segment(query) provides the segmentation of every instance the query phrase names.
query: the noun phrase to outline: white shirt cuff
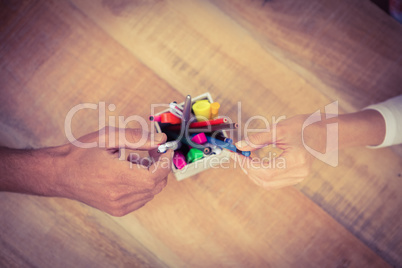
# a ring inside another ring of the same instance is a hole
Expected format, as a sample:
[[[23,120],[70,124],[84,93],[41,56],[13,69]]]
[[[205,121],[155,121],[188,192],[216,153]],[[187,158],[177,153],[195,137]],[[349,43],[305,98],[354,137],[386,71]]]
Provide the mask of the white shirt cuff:
[[[383,117],[385,121],[386,129],[386,133],[383,141],[381,144],[374,146],[368,146],[368,148],[381,148],[398,144],[402,144],[402,95],[400,95],[378,104],[371,105],[363,109],[364,110],[370,109],[378,111]]]

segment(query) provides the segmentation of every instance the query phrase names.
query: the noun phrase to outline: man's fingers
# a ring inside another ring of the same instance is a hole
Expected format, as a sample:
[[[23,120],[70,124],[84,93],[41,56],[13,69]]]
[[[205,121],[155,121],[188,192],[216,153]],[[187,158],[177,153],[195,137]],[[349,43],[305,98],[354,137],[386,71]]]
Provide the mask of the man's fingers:
[[[155,186],[154,190],[152,191],[153,195],[157,195],[158,194],[166,187],[167,183],[167,177],[164,178],[164,179],[158,182]]]
[[[173,152],[174,154],[173,150],[168,150],[165,154],[161,154],[157,160],[149,167],[148,172],[149,172],[149,176],[157,182],[161,181],[162,180],[167,177],[171,170],[172,164]]]
[[[151,150],[157,148],[159,144],[165,143],[167,139],[166,134],[162,133],[151,133],[143,130],[137,129],[126,129],[122,132],[120,128],[120,132],[124,133],[123,137],[120,137],[119,140],[121,142],[123,138],[124,146],[127,148],[142,150]]]
[[[129,192],[123,195],[119,201],[123,204],[125,203],[126,204],[122,206],[117,209],[113,210],[111,214],[115,216],[123,216],[140,208],[153,199],[155,195],[161,192],[166,185],[167,183],[167,179],[164,179],[156,184],[154,188],[150,192],[137,194],[135,190]]]
[[[263,131],[265,132],[261,132],[250,135],[244,140],[239,141],[235,144],[238,149],[244,151],[254,151],[261,148],[266,146],[272,143],[272,137],[271,132],[267,131]]]
[[[124,216],[142,207],[146,204],[153,199],[153,196],[149,196],[149,197],[139,200],[137,199],[133,200],[133,201],[126,204],[120,208],[113,210],[110,214],[113,216],[119,217]]]
[[[138,194],[134,194],[127,198],[131,198],[133,200],[127,202],[127,203],[123,208],[122,215],[125,215],[138,209],[142,207],[154,198],[155,195],[159,193],[166,187],[167,183],[167,179],[163,179],[163,180],[157,183],[152,191],[142,198],[140,199],[137,198]]]
[[[125,159],[129,162],[130,167],[132,167],[136,164],[136,167],[142,168],[147,170],[149,167],[153,162],[153,160],[151,159],[146,151],[138,151],[140,150],[133,151],[129,149],[122,148],[121,150],[120,148],[120,153],[119,160],[121,160],[121,161]]]
[[[87,140],[98,141],[99,147],[112,148],[126,148],[136,150],[149,150],[157,148],[159,144],[165,143],[167,139],[166,134],[162,133],[151,133],[141,129],[123,128],[106,127],[98,131],[98,136],[95,140],[95,135],[92,133],[84,137]]]
[[[124,148],[136,150],[151,150],[156,148],[167,141],[167,136],[163,133],[152,133],[145,130],[140,129],[124,128],[117,128],[108,126],[108,127],[103,128],[96,132],[91,133],[84,136],[79,139],[80,142],[89,143],[94,143],[95,142],[98,147],[102,148],[113,149]]]
[[[127,204],[126,209],[126,214],[123,215],[125,215],[138,209],[144,206],[153,199],[153,198],[154,197],[143,200],[131,203],[132,204]]]
[[[157,149],[151,149],[153,150],[149,150],[148,153],[150,157],[154,162],[159,160],[160,157],[164,155],[160,153],[159,153]]]

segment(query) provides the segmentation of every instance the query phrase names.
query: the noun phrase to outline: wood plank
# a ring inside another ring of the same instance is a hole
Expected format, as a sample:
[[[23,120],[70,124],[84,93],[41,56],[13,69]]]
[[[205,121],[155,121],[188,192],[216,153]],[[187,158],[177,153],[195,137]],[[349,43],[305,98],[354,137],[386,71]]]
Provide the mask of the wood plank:
[[[14,139],[6,136],[20,146],[46,146],[59,144],[66,141],[63,128],[65,115],[74,105],[85,102],[116,104],[116,111],[105,115],[148,115],[150,103],[169,102],[189,93],[195,95],[209,89],[217,100],[222,100],[229,115],[235,118],[237,114],[237,101],[242,101],[243,117],[247,118],[255,114],[266,114],[268,104],[270,115],[292,114],[313,111],[331,101],[278,59],[266,52],[248,32],[226,17],[214,6],[202,1],[169,1],[95,2],[74,1],[23,3],[8,17],[1,35],[2,44],[0,80],[2,87],[1,123],[13,132]],[[304,195],[294,188],[271,192],[264,191],[247,180],[238,168],[211,170],[196,177],[179,183],[171,175],[167,188],[145,207],[123,218],[111,218],[98,211],[68,200],[22,196],[2,193],[2,220],[1,241],[4,249],[1,254],[2,263],[12,266],[59,266],[61,255],[66,261],[66,266],[76,265],[168,267],[207,266],[243,266],[320,267],[324,266],[387,267],[385,262]],[[74,132],[77,136],[96,129],[98,125],[97,112],[85,111],[74,119]],[[254,105],[264,98],[269,98],[263,105]],[[43,239],[45,244],[46,251],[38,248]],[[354,163],[356,157],[351,152],[349,162]],[[349,166],[344,169],[350,172],[355,166]],[[316,193],[325,195],[325,188]],[[395,212],[395,206],[391,206],[389,212]],[[370,169],[366,176],[373,176]],[[27,234],[32,240],[26,242]],[[26,144],[19,143],[25,138]]]
[[[310,112],[331,102],[330,100],[317,93],[315,88],[305,82],[304,77],[299,77],[297,72],[292,72],[293,68],[277,59],[276,51],[267,54],[246,32],[218,14],[214,8],[204,3],[187,1],[171,8],[173,15],[169,12],[162,13],[161,9],[153,5],[142,7],[149,13],[148,17],[158,17],[162,22],[156,21],[153,29],[149,24],[150,19],[134,14],[115,17],[108,15],[108,8],[82,7],[93,13],[94,20],[150,67],[185,94],[188,87],[176,81],[190,79],[193,87],[199,88],[213,70],[217,75],[209,79],[215,83],[210,87],[210,91],[220,96],[225,88],[231,88],[230,94],[226,94],[225,101],[231,97],[237,101],[241,100],[245,118],[255,115],[267,114],[265,105],[256,106],[252,103],[260,103],[264,97],[272,101],[268,113],[275,115],[289,115],[293,113]],[[328,211],[338,220],[362,239],[375,250],[392,262],[400,262],[401,248],[399,236],[392,232],[381,231],[377,228],[365,228],[369,223],[375,221],[375,226],[385,225],[390,227],[380,230],[397,230],[402,223],[402,219],[394,214],[401,208],[402,199],[394,200],[401,183],[397,176],[401,171],[401,158],[387,149],[375,152],[364,149],[343,152],[340,159],[340,167],[328,174],[328,169],[323,166],[318,179],[306,181],[301,187],[305,193]],[[174,21],[172,17],[185,21],[186,14],[192,14],[190,23],[193,29],[181,29],[182,33],[178,32],[179,27],[173,23],[164,23],[164,21]],[[176,51],[174,60],[170,59],[175,46],[189,53],[179,59]],[[215,62],[211,54],[225,46],[225,58],[217,56]],[[323,195],[329,186],[332,190],[331,197],[324,200],[314,197]],[[374,57],[364,49],[355,48],[354,51],[361,51],[361,55],[355,57]],[[340,99],[340,107],[351,107],[352,103],[347,99]],[[187,69],[179,66],[194,66],[191,68],[203,70],[195,75]],[[186,45],[182,37],[193,36],[194,41]],[[200,50],[203,58],[209,58],[208,62],[195,60]],[[233,118],[237,113],[237,106],[232,106],[233,110],[228,113]],[[250,92],[247,99],[241,96],[245,87]],[[337,46],[333,53],[343,54],[342,47]],[[367,174],[367,163],[376,166]],[[209,29],[204,36],[196,34],[203,29]],[[378,65],[385,65],[381,62],[385,57],[377,57]],[[167,37],[172,31],[177,31],[176,37]],[[356,47],[365,45],[353,40]],[[397,92],[397,87],[391,87],[388,91]],[[371,206],[362,206],[361,201],[365,204],[376,203]],[[237,11],[242,15],[241,2]],[[360,93],[368,90],[362,85]],[[356,225],[356,218],[360,219],[361,225]],[[250,4],[246,10],[257,7]],[[158,63],[154,62],[153,57],[158,57]],[[160,34],[161,27],[166,36]],[[378,211],[389,211],[380,215]],[[228,78],[222,81],[218,76]],[[342,181],[334,178],[345,177]],[[135,29],[126,25],[136,25]],[[280,35],[281,40],[285,40],[285,36]],[[212,25],[221,25],[212,29]],[[340,29],[332,34],[339,34]],[[367,177],[372,179],[367,184]],[[158,44],[153,46],[151,40]],[[356,95],[355,99],[363,100]],[[319,50],[314,56],[321,54]],[[233,69],[233,61],[237,65]],[[228,9],[233,7],[228,3]],[[115,27],[118,22],[121,27]],[[136,7],[135,12],[141,11]],[[343,71],[338,77],[342,78]],[[390,168],[384,169],[385,164]],[[297,84],[296,88],[290,87]],[[348,163],[353,162],[353,167]],[[368,95],[363,93],[355,94]]]
[[[214,46],[216,51],[220,44],[225,41],[225,45],[237,43],[232,40],[243,40],[242,46],[245,51],[253,51],[254,58],[248,54],[246,58],[255,60],[257,54],[269,63],[277,68],[278,64],[273,63],[275,59],[268,60],[269,56],[256,53],[255,48],[259,46],[251,43],[244,33],[240,33],[231,31],[228,35],[228,27],[221,27],[225,30],[214,29],[213,33],[208,32],[208,41],[203,38],[198,38],[197,30],[205,28],[212,24],[219,25],[230,25],[230,22],[220,20],[220,18],[215,18],[205,21],[205,14],[213,14],[213,9],[209,6],[205,7],[205,4],[197,4],[186,2],[174,7],[174,17],[184,21],[185,14],[191,14],[193,30],[181,30],[185,33],[176,32],[177,40],[173,37],[168,40],[175,45],[169,45],[167,41],[169,34],[179,27],[173,23],[165,23],[157,21],[154,30],[149,23],[150,19],[144,19],[144,16],[128,15],[127,13],[116,18],[109,16],[105,7],[88,6],[84,7],[78,3],[83,9],[87,10],[92,18],[107,31],[129,49],[144,62],[155,70],[168,81],[180,89],[186,90],[184,86],[176,81],[179,79],[191,78],[192,81],[198,81],[198,88],[201,83],[201,79],[202,75],[206,76],[209,69],[217,70],[220,75],[224,74],[231,81],[236,80],[236,82],[242,79],[237,79],[239,76],[238,69],[231,70],[229,64],[222,60],[218,64],[201,62],[196,62],[196,53],[200,51],[206,55],[213,55],[212,51],[206,53],[206,47]],[[193,42],[185,49],[190,55],[177,59],[177,54],[175,54],[174,62],[180,66],[197,66],[205,72],[196,74],[188,72],[188,68],[179,68],[178,72],[173,72],[168,66],[176,67],[176,65],[169,65],[172,61],[170,58],[174,47],[180,46],[180,49],[185,48],[184,42],[181,42],[183,36],[190,36],[195,34],[197,41],[197,47],[194,48]],[[168,12],[162,13],[158,7],[151,5],[150,6],[142,7],[152,14],[155,12],[155,15],[147,15],[150,17],[157,17],[163,21],[173,21],[172,16]],[[239,86],[234,83],[231,86],[234,92],[230,95],[236,94],[243,84]],[[248,69],[255,69],[251,67],[242,69],[247,75]],[[262,88],[258,88],[252,91],[255,95]],[[166,36],[161,35],[159,30],[163,27],[163,32]],[[224,35],[224,41],[216,36]],[[153,58],[157,55],[158,61],[156,64]],[[288,79],[293,76],[289,75],[282,75]],[[126,26],[135,24],[135,28]],[[159,45],[152,45],[151,40]],[[236,50],[227,49],[228,53]],[[254,109],[264,108],[252,106]],[[296,98],[305,93],[304,91],[300,95],[296,95]],[[258,61],[256,65],[264,64]],[[233,57],[237,60],[242,57]],[[166,60],[160,63],[161,58]],[[253,101],[257,99],[250,96]],[[298,78],[292,78],[299,82]],[[276,75],[281,72],[276,71]],[[283,85],[280,90],[284,90]],[[317,95],[312,94],[313,98]],[[141,12],[136,9],[135,12]],[[259,83],[254,80],[253,83]],[[197,24],[197,28],[193,27]],[[242,38],[238,38],[240,34]],[[247,77],[249,81],[251,77]],[[277,77],[277,80],[282,80]],[[116,26],[118,22],[119,27]],[[232,33],[235,37],[231,36]]]
[[[339,100],[339,105],[346,110],[351,111],[402,93],[402,64],[401,60],[402,50],[402,27],[384,14],[369,2],[349,1],[334,2],[326,1],[309,1],[309,4],[288,1],[270,2],[262,6],[260,1],[212,1],[234,20],[250,31],[266,50],[303,77],[317,89],[334,100]],[[397,197],[402,185],[400,178],[402,162],[401,156],[387,149],[373,151],[365,149],[352,149],[340,153],[340,166],[335,169],[328,170],[328,166],[317,162],[314,175],[298,187],[305,194],[322,207],[358,237],[387,260],[394,264],[402,263],[402,234],[399,230],[402,223],[402,216],[398,212],[402,206],[402,199]]]
[[[225,1],[218,1],[210,0],[231,18],[249,31],[269,53],[298,73],[318,90],[332,99],[341,101],[340,105],[344,110],[351,112],[376,102],[382,101],[402,93],[401,85],[402,81],[402,26],[392,18],[385,14],[369,1],[343,1],[337,2],[312,0],[307,3],[303,2],[296,3],[290,0],[278,1]]]
[[[318,106],[327,104],[330,100],[320,94],[303,79],[265,51],[246,31],[223,16],[214,6],[202,1],[152,1],[146,4],[138,5],[127,2],[125,6],[117,5],[121,12],[116,15],[113,6],[76,1],[77,7],[81,9],[111,36],[172,86],[183,94],[190,92],[194,94],[200,94],[208,90],[217,98],[234,102],[241,101],[243,106],[249,109],[253,108],[253,114],[265,114],[267,109],[263,105],[273,105],[268,113],[277,114],[282,114],[290,110],[294,113],[314,112],[308,102],[315,102]],[[258,102],[262,105],[255,106],[254,94],[267,95]],[[251,98],[243,98],[244,91],[252,91]],[[291,90],[291,94],[282,94],[285,89]],[[213,27],[218,24],[222,27]]]
[[[95,264],[101,267],[168,267],[163,263],[153,253],[148,251],[138,240],[103,213],[74,201],[63,199],[34,197],[2,192],[0,196],[1,200],[0,235],[1,248],[0,255],[0,267],[91,267]],[[171,260],[175,256],[171,254]]]
[[[142,117],[148,115],[150,102],[156,103],[160,100],[168,101],[171,97],[180,96],[130,54],[96,27],[91,21],[83,19],[82,15],[78,14],[79,19],[75,21],[71,7],[42,2],[20,3],[14,2],[11,7],[2,6],[0,10],[7,14],[15,14],[1,25],[6,29],[1,31],[0,81],[1,85],[1,145],[23,148],[59,145],[66,142],[64,131],[64,120],[68,111],[77,104],[87,102],[98,103],[102,101],[117,104],[115,113],[106,110],[106,120],[111,116],[122,115],[126,117],[141,112]],[[102,212],[88,207],[75,201],[1,193],[0,242],[1,240],[0,267],[88,267],[95,265],[103,267],[166,267],[163,262],[128,233]],[[98,129],[98,111],[83,111],[74,117],[73,133],[77,136]],[[169,250],[161,245],[157,248],[159,254],[166,252],[166,260],[176,264],[182,263]],[[146,98],[133,92],[142,92],[153,87],[159,94]],[[148,108],[140,110],[136,106]]]
[[[169,186],[144,209],[134,213],[154,236],[158,237],[182,259],[188,266],[203,267],[207,266],[220,267],[246,266],[261,267],[294,267],[351,266],[355,267],[388,265],[383,262],[347,231],[334,221],[317,206],[293,188],[270,192],[257,188],[250,182],[245,183],[244,178],[238,171],[230,169],[216,169],[208,171],[208,175],[199,175],[193,179],[180,182],[169,180]],[[115,220],[122,226],[135,232],[131,227],[134,214]]]
[[[398,194],[401,187],[402,159],[390,149],[372,151],[368,149],[351,149],[341,152],[340,157],[342,161],[338,167],[333,169],[322,163],[316,162],[314,168],[314,174],[306,181],[297,186],[303,193],[320,206],[362,241],[391,264],[396,265],[401,262],[402,242],[402,235],[400,229],[402,217],[398,212],[402,206],[402,201]]]

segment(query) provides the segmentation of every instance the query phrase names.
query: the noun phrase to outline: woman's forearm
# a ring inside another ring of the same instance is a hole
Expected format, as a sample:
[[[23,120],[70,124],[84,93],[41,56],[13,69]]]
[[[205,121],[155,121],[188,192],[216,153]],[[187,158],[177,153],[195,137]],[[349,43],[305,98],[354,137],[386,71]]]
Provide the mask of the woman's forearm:
[[[381,144],[384,139],[385,135],[385,122],[383,116],[378,112],[374,110],[364,110],[358,112],[349,114],[339,115],[338,121],[339,125],[339,149],[358,146],[375,146]]]

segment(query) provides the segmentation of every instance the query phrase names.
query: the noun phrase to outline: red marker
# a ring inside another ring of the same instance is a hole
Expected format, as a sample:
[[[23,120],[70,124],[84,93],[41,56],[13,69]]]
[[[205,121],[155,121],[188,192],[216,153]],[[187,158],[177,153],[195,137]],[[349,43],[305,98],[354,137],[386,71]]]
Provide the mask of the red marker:
[[[194,128],[200,128],[210,126],[219,125],[224,124],[228,122],[228,119],[226,118],[220,118],[218,119],[206,121],[194,122],[190,124],[189,129]],[[171,130],[180,130],[181,127],[179,126],[172,126],[167,129]]]
[[[231,130],[239,128],[237,123],[232,123],[230,124],[222,124],[210,126],[203,127],[191,128],[188,129],[188,133],[195,133],[208,132],[212,132],[224,130]]]
[[[228,119],[226,118],[221,118],[212,120],[196,122],[191,123],[189,127],[192,128],[203,127],[211,125],[215,125],[227,123],[228,121]]]
[[[150,115],[149,120],[152,121],[164,123],[176,124],[180,124],[182,120],[173,114],[169,112],[159,115],[151,116]]]

